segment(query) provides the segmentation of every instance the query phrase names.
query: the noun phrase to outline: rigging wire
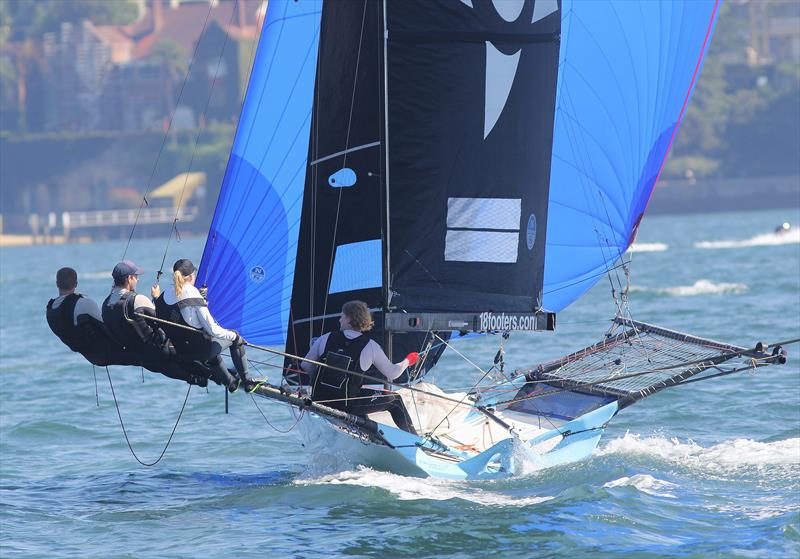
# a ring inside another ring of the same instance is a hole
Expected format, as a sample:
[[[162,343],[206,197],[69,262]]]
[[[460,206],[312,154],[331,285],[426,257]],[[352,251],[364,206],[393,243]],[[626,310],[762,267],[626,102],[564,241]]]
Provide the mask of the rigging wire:
[[[245,341],[246,346],[275,355],[298,361],[304,362],[353,375],[378,384],[385,384],[405,388],[410,391],[428,395],[443,400],[470,406],[483,413],[488,413],[480,405],[463,403],[459,400],[412,386],[396,383],[368,375],[336,367],[325,363]],[[708,363],[708,367],[716,365],[710,362],[711,357],[699,360],[680,362],[667,367],[658,367],[621,375],[616,375],[589,382],[573,381],[574,385],[567,389],[557,390],[561,392],[579,389],[605,383],[641,376],[692,365],[702,365]],[[136,315],[149,320],[192,331],[198,333],[199,331],[190,327],[141,313],[135,313]],[[720,351],[716,358],[725,358],[729,359],[744,356],[753,351],[745,349],[737,351]],[[767,356],[752,360],[758,366],[768,366],[771,362],[758,363],[758,360],[769,361],[776,359],[778,355]],[[525,380],[525,385],[557,382],[557,379],[543,380]],[[513,403],[516,399],[504,402],[499,402],[494,405]],[[484,373],[483,369],[470,361],[480,372]],[[800,342],[800,339],[787,341],[791,343]],[[774,344],[766,347],[773,347],[779,344]]]
[[[262,18],[257,18],[255,37],[250,49],[249,62],[246,68],[249,70],[245,92],[249,90],[250,86],[250,82],[252,78],[255,56],[260,39],[266,17]],[[209,268],[206,273],[206,277],[211,277],[211,269],[210,265],[213,261],[211,258],[216,247],[217,234],[214,230],[210,245],[208,248],[209,254],[208,263],[209,261]],[[241,116],[246,103],[242,102],[236,121],[238,129],[238,124],[241,120]],[[235,175],[242,164],[240,162],[236,170],[231,174]],[[230,163],[230,156],[226,166],[226,175],[227,173],[227,167]],[[213,226],[213,217],[212,224]],[[215,215],[216,218],[216,210]]]
[[[161,461],[170,445],[174,435],[180,422],[188,400],[189,395],[191,391],[192,385],[190,384],[188,388],[181,408],[169,437],[157,459],[152,462],[148,463],[139,458],[130,441],[121,413],[118,401],[115,392],[108,367],[105,367],[115,405],[118,418],[128,447],[131,453],[138,463],[146,467],[153,467]]]
[[[217,64],[213,80],[212,80],[205,106],[201,115],[203,118],[203,126],[199,127],[195,140],[187,170],[184,175],[184,180],[178,201],[175,208],[175,213],[170,231],[162,259],[161,265],[157,273],[156,282],[158,283],[162,274],[172,237],[174,232],[179,237],[177,230],[177,223],[179,219],[181,207],[186,188],[195,157],[200,138],[205,127],[206,119],[205,119],[213,94],[223,57],[230,37],[229,33],[225,33],[225,36],[221,50],[218,57]],[[238,4],[239,0],[235,0],[237,5],[232,9],[228,24],[229,28],[233,22],[234,16],[237,12]],[[200,44],[200,38],[196,43]]]
[[[145,205],[149,205],[147,200],[147,196],[151,189],[154,176],[168,137],[172,127],[175,115],[177,111],[173,110],[171,114],[167,128],[162,139],[162,142],[148,180],[146,186],[145,192],[143,196],[126,245],[121,259],[124,261],[131,243],[135,230]],[[182,97],[196,57],[200,43],[198,38],[192,55],[175,105],[176,109],[179,104]],[[214,4],[209,1],[209,7],[201,30],[200,37],[202,37],[207,26]]]
[[[348,115],[348,122],[347,126],[343,158],[343,168],[345,168],[348,153],[354,105],[358,81],[358,77],[362,48],[363,36],[365,25],[368,0],[364,0],[364,5],[362,13],[362,18],[359,41],[355,65],[350,107]],[[339,188],[333,233],[331,236],[331,252],[329,260],[330,261],[326,285],[330,285],[332,275],[336,245],[336,240],[340,216],[340,212],[343,189]],[[323,305],[323,315],[327,314],[327,308],[329,289],[326,289]],[[324,322],[324,318],[320,323],[320,328],[322,329]],[[312,244],[316,244],[316,238],[313,238]],[[313,314],[313,305],[311,308]]]
[[[96,368],[94,364],[92,364],[92,368],[94,380],[95,391],[96,401],[96,405],[98,408],[100,407],[99,402],[99,396],[97,379],[96,374]]]

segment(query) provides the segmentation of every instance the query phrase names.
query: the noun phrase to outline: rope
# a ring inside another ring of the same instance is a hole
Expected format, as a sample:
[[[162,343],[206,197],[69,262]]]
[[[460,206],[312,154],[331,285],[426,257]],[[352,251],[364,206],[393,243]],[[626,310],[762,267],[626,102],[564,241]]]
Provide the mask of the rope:
[[[92,366],[94,381],[96,400],[96,405],[99,409],[99,398],[98,385],[96,375],[96,368],[94,364],[92,364]]]
[[[487,411],[480,406],[424,390],[413,386],[396,383],[334,366],[245,341],[244,345],[257,350],[323,367],[352,375],[377,384],[385,384],[409,390],[454,403],[471,407],[480,412],[488,415]],[[708,363],[709,358],[699,360],[682,362],[669,367],[653,368],[647,370],[613,376],[590,382],[578,382],[572,387],[544,393],[536,396],[581,389],[599,384],[621,380],[655,373],[664,370],[668,370],[691,365]],[[140,313],[136,313],[136,315],[152,321],[158,322],[200,333],[197,329]],[[720,358],[725,357],[733,358],[754,350],[732,352],[722,352],[716,357]],[[526,380],[525,384],[542,384],[558,382],[558,378],[547,380]],[[508,400],[496,403],[496,406],[515,403],[532,397]],[[762,360],[770,360],[775,356],[764,356]],[[485,372],[473,363],[483,374]],[[292,370],[285,367],[281,367],[285,370]],[[715,365],[709,362],[709,366]]]
[[[151,467],[157,464],[161,461],[170,445],[179,424],[191,391],[192,384],[190,384],[174,426],[164,447],[157,459],[153,462],[147,463],[140,459],[133,448],[129,438],[123,421],[108,367],[105,367],[115,405],[119,421],[121,427],[128,447],[131,453],[138,463],[145,467]]]
[[[130,233],[122,258],[124,260],[131,243],[133,236],[144,206],[148,204],[146,196],[150,191],[155,173],[161,156],[171,129],[176,111],[172,111],[167,129],[164,134],[161,145],[152,169],[138,212]],[[182,96],[193,66],[200,43],[198,39],[193,53],[182,85],[175,106],[179,106]],[[209,8],[207,13],[199,36],[202,37],[207,26],[214,4],[209,1]]]
[[[354,72],[354,78],[345,142],[345,152],[343,155],[343,169],[347,164],[347,157],[348,153],[354,103],[358,80],[358,74],[362,49],[363,33],[365,25],[365,19],[368,0],[364,0],[364,5],[362,13],[362,18],[358,48]],[[327,286],[331,283],[336,245],[336,240],[338,228],[343,188],[339,188],[333,232],[331,236],[331,245],[330,262],[327,280]],[[326,289],[323,305],[322,315],[327,314],[327,308],[329,292]],[[312,244],[316,243],[315,236],[312,240]],[[321,328],[324,323],[324,319],[322,319]],[[313,300],[311,308],[313,313]]]
[[[268,419],[261,409],[255,398],[251,393],[251,399],[256,408],[259,412],[269,427],[278,433],[287,434],[292,431],[297,425],[302,418],[304,414],[305,410],[303,409],[300,410],[300,415],[296,419],[295,423],[287,430],[283,430],[279,429],[272,424]]]
[[[176,205],[173,223],[167,241],[161,265],[157,273],[156,282],[160,280],[173,233],[174,231],[177,236],[177,223],[179,219],[180,210],[183,198],[193,164],[200,138],[205,126],[200,126],[195,140],[187,171],[186,170],[184,181],[178,201]],[[221,62],[229,40],[229,34],[225,32],[225,38],[219,55],[215,72],[215,79],[212,80],[207,99],[202,113],[204,125],[205,125],[205,117],[213,95],[214,87],[217,82],[216,76],[218,75]],[[236,0],[236,4],[231,11],[231,15],[229,21],[229,27],[232,25],[234,16],[241,7],[238,0]]]

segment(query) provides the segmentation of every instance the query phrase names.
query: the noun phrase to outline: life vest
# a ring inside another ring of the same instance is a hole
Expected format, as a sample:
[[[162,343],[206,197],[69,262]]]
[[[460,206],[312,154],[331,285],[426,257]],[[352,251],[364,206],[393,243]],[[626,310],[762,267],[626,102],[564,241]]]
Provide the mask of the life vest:
[[[319,401],[325,405],[345,411],[351,403],[350,399],[358,397],[364,380],[362,376],[345,373],[342,369],[358,373],[365,374],[360,365],[360,356],[370,339],[365,333],[351,340],[341,331],[330,334],[326,343],[324,356],[322,362],[337,368],[319,367],[312,389],[312,400]]]
[[[126,350],[140,353],[149,358],[174,358],[176,354],[174,348],[163,331],[156,326],[151,326],[146,319],[137,315],[135,311],[135,302],[136,292],[128,291],[120,296],[118,300],[112,303],[110,299],[111,295],[105,299],[102,308],[103,321],[111,337],[115,340]],[[145,314],[152,314],[151,309],[140,309]]]
[[[74,315],[76,304],[83,296],[79,294],[73,293],[66,296],[58,307],[52,308],[56,299],[52,299],[47,303],[46,317],[48,324],[55,335],[73,351],[86,355],[104,354],[107,350],[106,346],[109,339],[101,323],[89,315],[79,315],[77,325],[75,324]]]
[[[160,324],[167,336],[171,341],[180,358],[204,361],[212,356],[212,340],[204,330],[193,327],[184,320],[181,313],[181,308],[194,307],[204,307],[208,305],[202,297],[196,298],[186,298],[171,305],[166,303],[163,292],[155,302],[156,316],[164,320],[182,325],[184,328],[165,324]],[[192,328],[191,332],[185,328]]]

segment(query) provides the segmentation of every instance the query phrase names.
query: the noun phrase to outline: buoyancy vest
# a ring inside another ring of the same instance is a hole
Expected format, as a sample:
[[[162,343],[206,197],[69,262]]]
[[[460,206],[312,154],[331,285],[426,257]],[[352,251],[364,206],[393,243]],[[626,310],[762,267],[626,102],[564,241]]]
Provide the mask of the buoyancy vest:
[[[73,351],[86,355],[104,354],[107,350],[107,343],[109,339],[102,324],[93,317],[83,314],[79,315],[77,325],[75,324],[74,313],[77,303],[83,296],[79,294],[73,293],[66,296],[58,307],[52,308],[56,299],[52,299],[47,303],[46,317],[48,324],[55,335]]]
[[[361,375],[365,374],[360,365],[360,355],[371,339],[364,333],[353,339],[348,339],[342,331],[329,334],[322,362],[337,368],[319,367],[312,389],[312,400],[319,401],[325,405],[342,410],[346,410],[352,402],[350,400],[358,396],[364,381]],[[343,369],[361,374],[353,375],[337,369]]]
[[[124,349],[140,353],[149,358],[175,358],[176,354],[173,346],[163,331],[159,327],[150,325],[146,319],[137,315],[135,307],[136,292],[128,291],[120,296],[116,302],[110,302],[111,295],[104,300],[102,311],[103,320],[109,333]],[[154,314],[151,309],[144,308],[139,310],[144,314]]]
[[[167,321],[182,325],[183,327],[161,324],[161,326],[172,343],[179,357],[186,359],[199,360],[203,361],[212,357],[212,340],[203,329],[194,328],[183,319],[180,309],[188,307],[206,307],[207,303],[202,297],[196,298],[188,298],[178,301],[174,305],[167,304],[163,293],[155,300],[156,313],[157,317]],[[191,332],[185,328],[192,328]]]

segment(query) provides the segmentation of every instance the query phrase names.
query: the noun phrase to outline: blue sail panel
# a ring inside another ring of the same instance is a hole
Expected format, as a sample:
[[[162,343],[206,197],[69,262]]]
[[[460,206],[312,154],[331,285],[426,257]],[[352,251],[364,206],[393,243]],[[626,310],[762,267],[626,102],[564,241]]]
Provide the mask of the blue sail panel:
[[[554,312],[567,307],[604,276],[631,244],[676,133],[698,75],[712,33],[718,10],[718,0],[676,0],[668,2],[634,2],[627,0],[562,1],[562,33],[547,228],[543,307]]]
[[[207,284],[209,306],[215,317],[225,327],[238,330],[247,340],[260,344],[280,344],[285,341],[296,256],[300,216],[306,172],[320,25],[321,1],[296,2],[289,0],[270,0],[236,134],[198,274],[198,285]]]

